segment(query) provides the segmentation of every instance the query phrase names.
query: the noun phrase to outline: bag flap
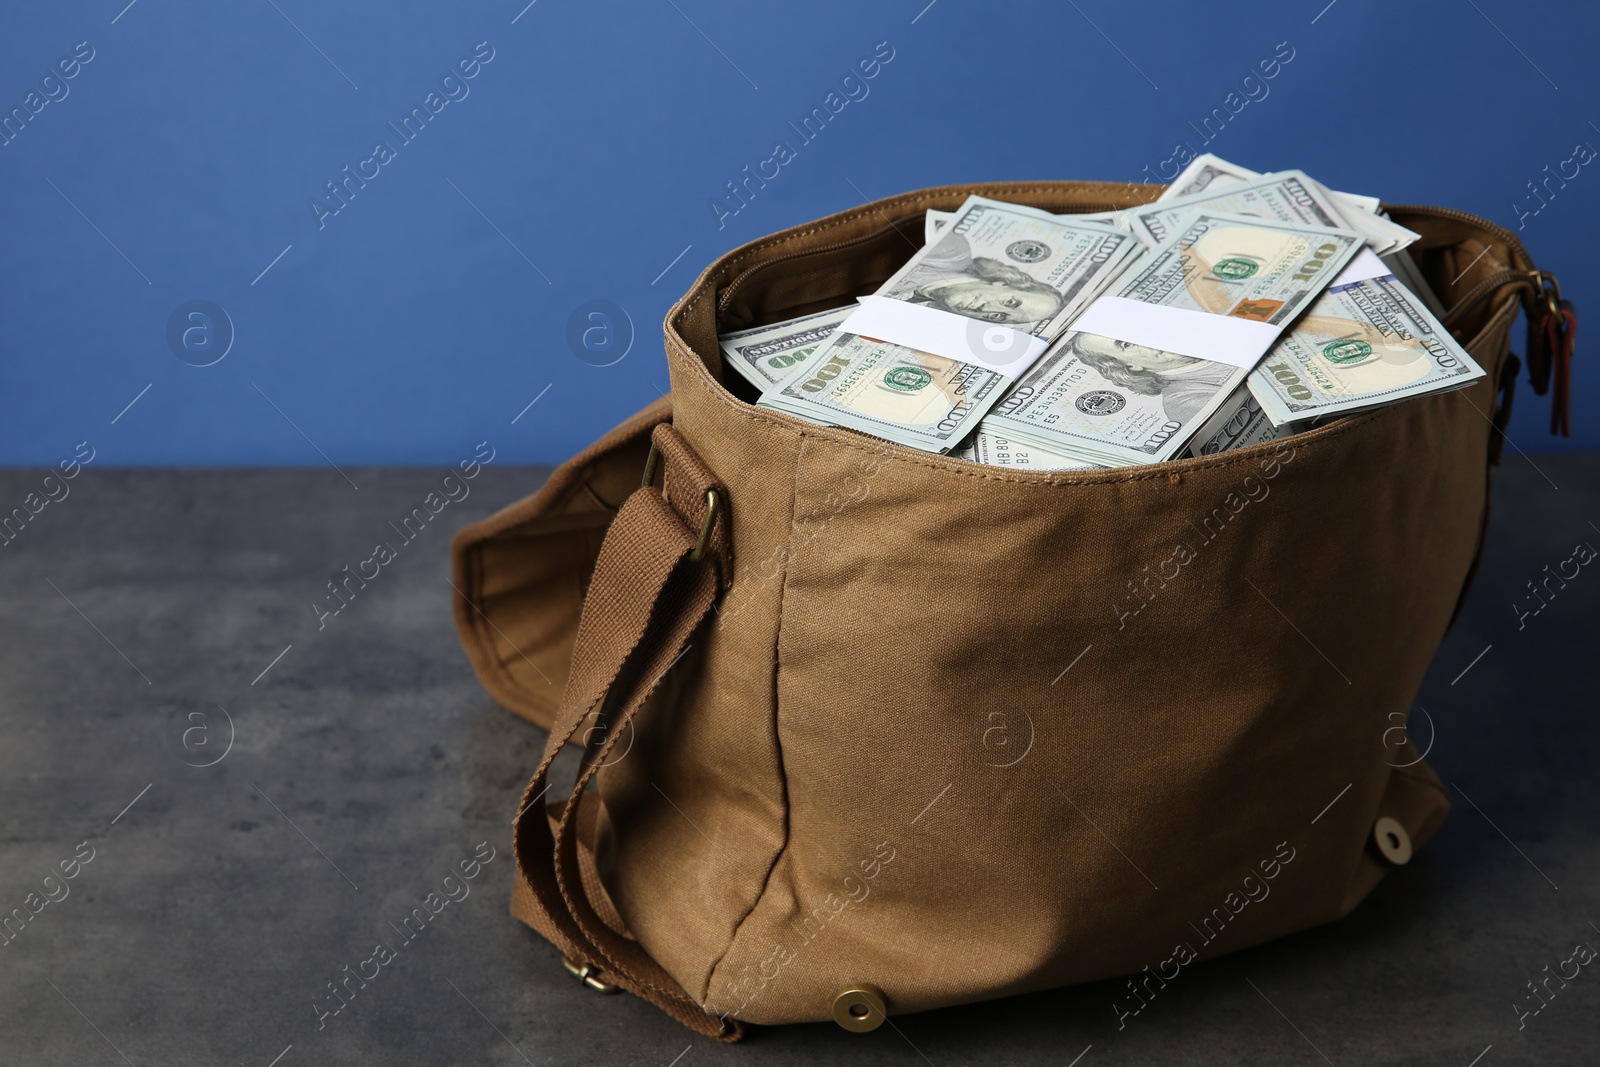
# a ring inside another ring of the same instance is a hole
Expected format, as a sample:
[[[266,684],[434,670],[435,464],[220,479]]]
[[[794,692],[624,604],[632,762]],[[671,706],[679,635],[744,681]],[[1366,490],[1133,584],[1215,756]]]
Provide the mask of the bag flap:
[[[481,684],[506,708],[548,730],[564,689],[584,595],[606,532],[621,502],[639,485],[653,427],[671,418],[671,403],[665,397],[620,424],[581,453],[557,468],[538,492],[458,531],[452,543],[454,613],[459,635]]]

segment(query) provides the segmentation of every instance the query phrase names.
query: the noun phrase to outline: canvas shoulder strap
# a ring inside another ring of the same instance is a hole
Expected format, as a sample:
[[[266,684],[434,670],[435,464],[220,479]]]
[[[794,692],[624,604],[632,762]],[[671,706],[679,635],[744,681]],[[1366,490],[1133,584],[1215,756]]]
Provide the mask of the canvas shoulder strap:
[[[669,423],[655,428],[645,485],[628,497],[606,533],[579,623],[571,671],[543,758],[522,798],[513,834],[518,873],[512,911],[557,946],[584,977],[624,988],[660,1007],[692,1030],[724,1040],[737,1040],[743,1030],[737,1022],[710,1015],[636,941],[619,932],[622,925],[585,860],[581,829],[593,820],[584,803],[585,790],[618,739],[687,646],[732,570],[725,520],[726,491]],[[590,752],[568,795],[546,806],[550,768],[561,751],[574,742]],[[657,461],[664,471],[661,490],[650,483]]]

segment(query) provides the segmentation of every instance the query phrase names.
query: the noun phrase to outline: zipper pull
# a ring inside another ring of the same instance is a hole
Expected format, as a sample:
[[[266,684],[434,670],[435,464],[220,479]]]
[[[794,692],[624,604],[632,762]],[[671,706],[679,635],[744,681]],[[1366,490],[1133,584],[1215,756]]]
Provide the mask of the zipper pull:
[[[1535,269],[1529,272],[1534,291],[1524,304],[1527,320],[1526,342],[1530,382],[1536,394],[1541,396],[1551,389],[1551,433],[1570,437],[1570,372],[1578,318],[1573,303],[1562,298],[1558,281],[1553,274]]]

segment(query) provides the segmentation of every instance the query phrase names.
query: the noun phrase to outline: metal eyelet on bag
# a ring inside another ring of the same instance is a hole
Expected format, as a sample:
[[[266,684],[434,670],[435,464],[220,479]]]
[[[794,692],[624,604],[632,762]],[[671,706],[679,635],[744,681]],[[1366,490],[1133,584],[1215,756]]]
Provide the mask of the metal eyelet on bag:
[[[886,1005],[882,992],[873,986],[861,983],[856,983],[846,987],[836,994],[832,1007],[833,1018],[840,1027],[852,1032],[863,1033],[873,1031],[887,1019]]]
[[[613,994],[621,991],[621,987],[604,981],[599,977],[602,971],[588,964],[580,965],[567,956],[562,955],[562,964],[565,970],[589,989],[604,994]]]
[[[1397,867],[1408,863],[1413,854],[1412,843],[1408,832],[1401,823],[1390,817],[1380,817],[1374,824],[1372,834],[1373,840],[1378,850],[1385,860]]]

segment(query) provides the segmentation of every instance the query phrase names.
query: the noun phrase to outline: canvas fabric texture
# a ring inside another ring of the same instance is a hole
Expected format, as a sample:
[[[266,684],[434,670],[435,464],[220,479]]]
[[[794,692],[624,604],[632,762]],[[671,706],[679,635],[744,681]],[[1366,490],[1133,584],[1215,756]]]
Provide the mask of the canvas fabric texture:
[[[1419,848],[1446,816],[1449,796],[1402,731],[1424,673],[1459,606],[1483,547],[1489,482],[1517,369],[1508,338],[1520,304],[1536,307],[1532,261],[1506,230],[1447,208],[1392,208],[1394,220],[1423,234],[1413,253],[1450,313],[1447,324],[1488,374],[1471,388],[1348,417],[1287,439],[1202,458],[1107,471],[1019,472],[930,455],[755,407],[751,388],[721,364],[717,333],[838,306],[875,289],[920,245],[923,211],[956,208],[971,192],[1055,211],[1102,211],[1154,199],[1159,186],[1049,181],[944,187],[889,198],[748,244],[711,264],[664,323],[672,391],[560,467],[536,494],[458,532],[453,549],[456,623],[476,673],[503,706],[552,731],[546,757],[518,806],[515,914],[550,939],[583,973],[650,999],[692,1029],[732,1041],[743,1026],[828,1020],[838,990],[862,982],[882,989],[891,1015],[1184,965],[1340,918],[1391,869],[1373,837],[1379,818],[1395,819]],[[579,783],[550,785],[550,762],[568,745],[587,750]],[[657,477],[639,486],[653,444]]]

